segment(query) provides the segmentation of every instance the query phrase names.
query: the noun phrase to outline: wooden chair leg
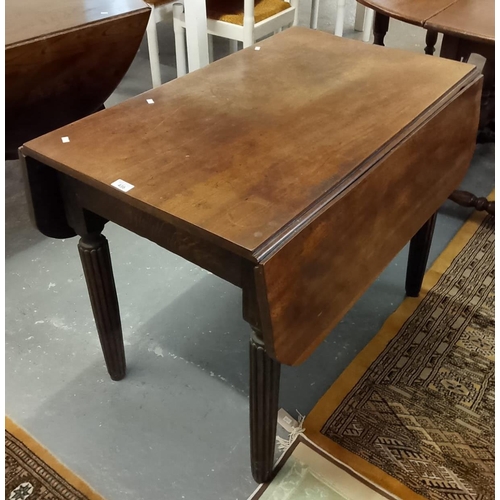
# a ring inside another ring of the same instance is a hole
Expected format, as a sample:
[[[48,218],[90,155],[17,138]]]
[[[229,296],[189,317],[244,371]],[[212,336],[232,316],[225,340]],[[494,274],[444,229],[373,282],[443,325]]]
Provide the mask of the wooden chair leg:
[[[270,481],[273,475],[274,455],[276,436],[280,372],[280,363],[269,357],[261,340],[254,334],[250,342],[250,413],[251,463],[252,475],[257,483],[262,483]]]
[[[420,292],[425,272],[434,230],[437,213],[435,213],[422,227],[411,240],[408,259],[406,279],[406,294],[411,297],[418,297]]]
[[[384,46],[384,39],[389,27],[389,17],[376,11],[375,16],[374,27],[373,31],[374,37],[374,44],[377,45]]]
[[[437,42],[438,36],[438,32],[431,30],[427,30],[426,39],[426,46],[424,50],[425,54],[429,55],[433,55],[435,51],[435,46]]]
[[[124,378],[126,370],[126,365],[119,309],[108,243],[106,238],[101,233],[92,233],[82,237],[78,243],[78,247],[99,337],[108,371],[113,380],[120,380]]]

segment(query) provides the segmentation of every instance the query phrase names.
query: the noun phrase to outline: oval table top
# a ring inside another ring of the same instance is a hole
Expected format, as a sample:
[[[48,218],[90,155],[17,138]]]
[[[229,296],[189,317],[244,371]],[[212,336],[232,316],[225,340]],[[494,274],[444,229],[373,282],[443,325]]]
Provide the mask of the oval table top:
[[[436,31],[483,43],[494,44],[495,37],[494,32],[494,0],[358,0],[364,5],[390,17]]]

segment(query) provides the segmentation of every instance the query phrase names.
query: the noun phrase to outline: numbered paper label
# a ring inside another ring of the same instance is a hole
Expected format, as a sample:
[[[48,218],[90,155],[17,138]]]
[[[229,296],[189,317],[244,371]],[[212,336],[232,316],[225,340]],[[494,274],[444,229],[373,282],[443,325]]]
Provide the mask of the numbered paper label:
[[[119,179],[110,184],[114,187],[124,192],[128,192],[135,186],[121,179]]]

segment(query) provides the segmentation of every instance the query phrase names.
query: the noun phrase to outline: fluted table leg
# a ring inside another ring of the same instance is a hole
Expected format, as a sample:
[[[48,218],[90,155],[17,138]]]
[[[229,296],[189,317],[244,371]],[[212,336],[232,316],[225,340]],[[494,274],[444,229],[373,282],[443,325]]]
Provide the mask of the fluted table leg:
[[[83,236],[78,243],[78,247],[99,337],[108,371],[113,380],[120,380],[125,377],[126,366],[121,323],[118,302],[112,268],[108,242],[102,234],[94,233]]]
[[[250,342],[250,424],[251,446],[251,467],[253,476],[256,482],[262,483],[272,480],[273,473],[279,391],[280,371],[280,363],[269,357],[261,340],[254,334]]]

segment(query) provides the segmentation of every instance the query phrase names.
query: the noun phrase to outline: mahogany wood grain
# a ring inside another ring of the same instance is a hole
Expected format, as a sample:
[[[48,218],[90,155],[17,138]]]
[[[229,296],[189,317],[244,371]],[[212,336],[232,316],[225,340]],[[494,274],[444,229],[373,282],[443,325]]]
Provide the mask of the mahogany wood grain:
[[[137,51],[145,30],[150,12],[148,7],[139,0],[122,1],[100,0],[85,1],[81,0],[58,0],[20,1],[8,0],[6,7],[7,42],[5,55],[6,109],[6,154],[9,159],[16,156],[18,147],[27,141],[98,110],[123,78]]]
[[[82,261],[109,372],[118,379],[124,374],[125,360],[108,248],[100,232],[109,219],[242,287],[243,315],[254,331],[250,346],[250,414],[252,470],[257,482],[271,479],[281,363],[296,364],[306,358],[389,261],[418,230],[460,182],[472,155],[479,108],[480,76],[475,68],[466,64],[376,47],[305,29],[291,29],[260,44],[261,50],[246,49],[178,80],[27,143],[21,150],[34,221],[43,234],[59,237],[81,234]],[[110,186],[118,178],[135,186],[125,193]],[[71,139],[62,144],[62,135]]]
[[[442,33],[450,34],[456,37],[493,45],[495,41],[495,0],[458,0],[447,8],[427,19],[425,25],[428,29],[433,29]]]
[[[306,359],[386,266],[458,185],[466,172],[473,154],[479,114],[479,103],[482,81],[476,77],[453,101],[438,114],[420,122],[417,130],[405,141],[379,161],[363,176],[336,197],[316,215],[314,219],[280,249],[264,260],[256,270],[257,287],[262,307],[267,309],[269,317],[262,321],[264,340],[277,360],[288,365],[298,364]]]
[[[374,154],[400,134],[422,113],[471,72],[473,67],[397,51],[387,52],[379,48],[301,28],[293,28],[262,42],[260,51],[246,50],[218,61],[203,69],[27,143],[24,149],[31,156],[151,215],[250,259],[272,240],[278,240],[291,231],[296,219],[330,197],[332,192],[363,165],[372,163]],[[119,178],[136,186],[126,194],[110,186]],[[68,136],[71,142],[63,144],[60,136]],[[365,106],[369,106],[370,113],[359,113]]]

